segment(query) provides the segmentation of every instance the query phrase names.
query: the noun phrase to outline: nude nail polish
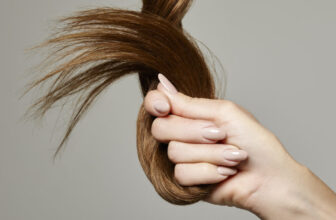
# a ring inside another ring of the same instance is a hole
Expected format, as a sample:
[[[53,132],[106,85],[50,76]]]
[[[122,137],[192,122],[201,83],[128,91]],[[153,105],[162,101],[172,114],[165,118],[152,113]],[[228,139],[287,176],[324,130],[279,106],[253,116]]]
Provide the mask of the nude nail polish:
[[[158,78],[161,84],[162,84],[166,91],[167,91],[172,94],[176,94],[177,93],[177,89],[175,87],[163,74],[159,73],[158,76]]]
[[[214,126],[212,126],[208,127],[202,128],[202,136],[207,139],[216,140],[220,140],[225,138],[224,134],[220,131],[220,129]]]
[[[161,100],[156,100],[155,102],[154,100],[153,107],[158,113],[166,113],[169,109],[169,105],[168,103]]]
[[[247,152],[242,150],[228,150],[224,151],[224,158],[228,160],[236,161],[240,161],[246,159],[247,155]]]
[[[227,176],[236,174],[238,172],[236,171],[238,170],[225,167],[219,166],[218,165],[217,170],[219,174]]]

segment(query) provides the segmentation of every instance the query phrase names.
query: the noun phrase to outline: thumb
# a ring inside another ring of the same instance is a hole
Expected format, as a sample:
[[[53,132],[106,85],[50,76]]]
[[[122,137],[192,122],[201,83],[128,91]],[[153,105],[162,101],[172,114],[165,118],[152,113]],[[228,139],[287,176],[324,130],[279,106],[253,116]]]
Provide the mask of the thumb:
[[[210,120],[214,121],[220,114],[219,114],[226,100],[215,99],[197,98],[191,97],[177,91],[177,90],[174,86],[163,74],[159,73],[158,76],[160,82],[157,87],[158,90],[164,93],[167,97],[171,107],[171,113],[182,117],[194,119],[199,119]]]

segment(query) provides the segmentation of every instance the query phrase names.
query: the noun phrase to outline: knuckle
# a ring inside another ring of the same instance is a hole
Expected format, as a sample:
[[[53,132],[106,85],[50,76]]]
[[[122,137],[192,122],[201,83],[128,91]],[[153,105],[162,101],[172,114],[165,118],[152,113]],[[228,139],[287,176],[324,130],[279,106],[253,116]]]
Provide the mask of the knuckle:
[[[168,145],[168,149],[167,151],[168,157],[172,162],[177,163],[181,161],[181,153],[179,149],[179,143],[176,141],[170,141]]]
[[[232,102],[234,101],[228,100],[223,100],[223,105],[227,108],[236,108],[237,107],[236,103]]]
[[[176,164],[174,170],[174,177],[179,184],[183,185],[187,184],[186,179],[186,167],[182,164]]]
[[[183,102],[181,102],[181,104],[176,110],[178,114],[182,115],[186,115],[188,112],[188,108],[189,110],[188,106],[189,106],[193,103],[196,98],[188,96],[185,96]]]
[[[238,105],[232,101],[230,100],[220,100],[220,107],[219,107],[221,112],[226,112],[224,113],[231,112],[238,110]]]

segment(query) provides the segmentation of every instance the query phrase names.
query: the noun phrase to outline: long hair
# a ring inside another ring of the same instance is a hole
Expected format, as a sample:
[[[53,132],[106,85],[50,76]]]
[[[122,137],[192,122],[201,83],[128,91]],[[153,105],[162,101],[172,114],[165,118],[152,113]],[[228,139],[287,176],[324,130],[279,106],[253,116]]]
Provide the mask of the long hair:
[[[106,7],[80,11],[71,16],[60,19],[62,26],[57,33],[34,48],[48,47],[51,55],[48,59],[57,64],[52,69],[30,83],[25,93],[33,88],[46,82],[51,82],[47,92],[40,97],[30,106],[29,111],[41,117],[56,103],[76,94],[80,96],[75,106],[64,136],[55,152],[55,156],[66,142],[75,126],[100,93],[119,78],[128,74],[138,74],[143,96],[149,91],[156,88],[158,83],[157,74],[161,72],[175,85],[180,92],[193,97],[215,98],[215,84],[204,57],[196,42],[182,27],[182,20],[191,5],[192,0],[143,0],[143,6],[141,11],[122,10]],[[139,160],[146,175],[159,195],[170,203],[182,205],[194,203],[205,198],[212,189],[212,185],[184,186],[179,185],[174,178],[174,164],[167,158],[167,144],[159,143],[151,134],[151,127],[154,117],[146,112],[142,103],[138,114],[137,125],[137,151]]]

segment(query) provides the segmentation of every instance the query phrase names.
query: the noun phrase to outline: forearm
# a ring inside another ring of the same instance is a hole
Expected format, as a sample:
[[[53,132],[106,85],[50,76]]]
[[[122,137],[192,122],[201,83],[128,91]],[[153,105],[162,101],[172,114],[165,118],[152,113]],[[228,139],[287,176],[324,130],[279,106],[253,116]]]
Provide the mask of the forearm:
[[[307,168],[303,167],[303,174],[299,176],[299,183],[296,189],[293,189],[293,199],[296,199],[297,202],[302,211],[301,216],[311,217],[313,219],[336,219],[336,194],[320,179]]]
[[[322,181],[307,168],[298,164],[285,179],[281,176],[272,179],[276,184],[272,186],[272,190],[270,195],[264,198],[263,207],[259,207],[255,213],[263,219],[266,220],[282,220],[284,219],[289,220],[293,219],[297,220],[304,219],[306,220],[311,219],[332,220],[336,219],[336,194]]]

